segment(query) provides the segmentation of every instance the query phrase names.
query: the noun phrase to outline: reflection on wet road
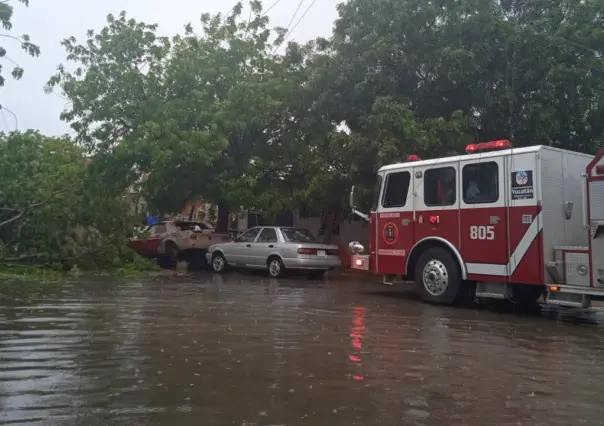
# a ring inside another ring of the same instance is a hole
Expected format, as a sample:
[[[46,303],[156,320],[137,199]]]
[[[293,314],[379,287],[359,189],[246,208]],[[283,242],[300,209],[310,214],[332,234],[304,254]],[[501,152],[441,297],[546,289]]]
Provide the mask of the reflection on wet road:
[[[604,358],[603,325],[578,324],[545,315],[525,316],[485,309],[458,309],[429,306],[399,295],[377,293],[381,288],[366,284],[315,282],[303,280],[271,280],[254,277],[203,275],[176,281],[68,284],[39,292],[21,290],[5,291],[0,297],[0,424],[165,425],[474,425],[596,425],[604,418]]]

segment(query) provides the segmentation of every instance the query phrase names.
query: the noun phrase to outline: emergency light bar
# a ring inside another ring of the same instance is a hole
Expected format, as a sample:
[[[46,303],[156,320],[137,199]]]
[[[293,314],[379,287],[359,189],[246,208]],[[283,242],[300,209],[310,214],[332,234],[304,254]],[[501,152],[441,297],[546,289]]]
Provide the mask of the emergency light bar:
[[[466,153],[474,153],[491,151],[509,149],[512,147],[509,140],[498,140],[496,141],[486,142],[475,144],[471,144],[467,145],[466,149]]]

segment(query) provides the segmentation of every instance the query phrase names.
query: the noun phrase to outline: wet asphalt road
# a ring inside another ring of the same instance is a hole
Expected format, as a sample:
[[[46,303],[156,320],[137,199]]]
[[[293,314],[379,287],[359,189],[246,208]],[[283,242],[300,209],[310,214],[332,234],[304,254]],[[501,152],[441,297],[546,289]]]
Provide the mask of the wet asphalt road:
[[[558,312],[519,314],[500,307],[469,309],[436,307],[422,304],[409,293],[365,283],[308,281],[304,279],[275,280],[234,274],[225,276],[197,275],[182,279],[75,283],[36,291],[20,288],[5,289],[0,296],[0,424],[80,425],[356,425],[600,425],[604,416],[604,327],[598,311],[562,317]]]

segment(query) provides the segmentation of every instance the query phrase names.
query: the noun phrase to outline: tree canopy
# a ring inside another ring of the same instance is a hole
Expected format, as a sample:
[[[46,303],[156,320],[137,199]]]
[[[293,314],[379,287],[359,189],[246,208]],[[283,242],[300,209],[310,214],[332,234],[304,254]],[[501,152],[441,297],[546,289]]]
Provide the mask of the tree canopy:
[[[242,16],[243,5],[238,3],[227,16],[202,14],[198,25],[187,24],[183,34],[168,38],[156,36],[157,27],[125,16],[108,16],[106,26],[99,32],[90,31],[82,44],[73,37],[62,42],[76,71],[61,67],[48,83],[72,101],[61,117],[69,122],[88,151],[112,158],[116,173],[135,179],[138,174],[151,173],[144,190],[152,207],[161,212],[178,211],[185,202],[198,196],[220,205],[224,211],[246,207],[275,212],[290,209],[312,210],[341,209],[351,183],[370,186],[378,167],[416,153],[425,158],[458,153],[469,142],[509,138],[515,146],[542,144],[593,153],[602,143],[603,133],[604,33],[602,29],[604,0],[521,0],[489,1],[348,0],[340,5],[332,36],[302,45],[288,41],[288,28],[271,29],[260,0],[251,1],[249,16]]]
[[[4,40],[10,44],[17,45],[29,55],[35,57],[40,55],[40,48],[31,42],[29,35],[25,34],[19,36],[15,36],[9,33],[12,29],[12,20],[14,8],[10,0],[0,2],[0,23],[5,32],[0,34]],[[3,43],[0,46],[0,57],[6,61],[10,62],[13,67],[11,72],[12,78],[19,79],[23,76],[24,70],[16,61],[7,55],[8,51],[7,44]],[[3,70],[3,64],[0,62],[0,86],[4,86],[5,80]],[[15,0],[19,3],[29,6],[29,0]]]

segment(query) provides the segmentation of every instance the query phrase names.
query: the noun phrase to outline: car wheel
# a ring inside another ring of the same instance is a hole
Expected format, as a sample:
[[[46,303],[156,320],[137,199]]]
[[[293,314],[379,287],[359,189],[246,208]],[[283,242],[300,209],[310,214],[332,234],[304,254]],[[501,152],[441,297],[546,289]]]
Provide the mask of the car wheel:
[[[423,301],[436,304],[450,305],[455,303],[462,284],[461,275],[458,264],[452,254],[448,251],[439,247],[434,247],[422,253],[416,265],[415,276],[415,281]]]
[[[213,254],[212,259],[212,270],[217,273],[222,273],[225,269],[227,264],[226,260],[224,256],[221,252],[217,252]]]
[[[273,256],[268,259],[267,263],[269,275],[273,278],[277,278],[282,276],[285,272],[285,268],[280,258],[275,256]]]

